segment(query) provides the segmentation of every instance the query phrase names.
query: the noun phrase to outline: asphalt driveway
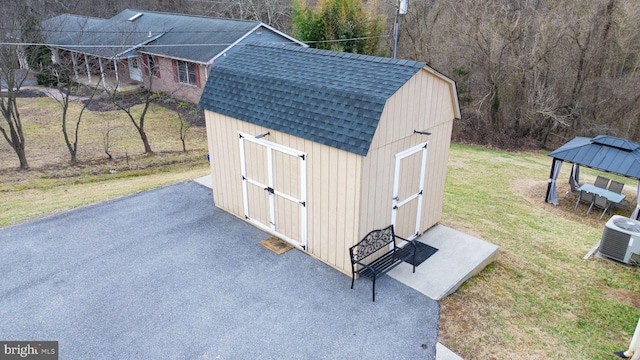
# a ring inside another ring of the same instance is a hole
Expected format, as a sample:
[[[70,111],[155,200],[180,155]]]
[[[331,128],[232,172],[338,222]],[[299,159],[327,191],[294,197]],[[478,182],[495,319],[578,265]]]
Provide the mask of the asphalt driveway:
[[[371,281],[357,280],[355,290],[349,289],[350,278],[297,250],[277,255],[258,245],[268,234],[214,207],[211,200],[211,190],[193,182],[185,182],[0,230],[0,340],[59,340],[60,359],[334,359],[360,358],[381,359],[435,359],[439,310],[437,302],[389,277],[378,280],[376,302],[371,302]]]

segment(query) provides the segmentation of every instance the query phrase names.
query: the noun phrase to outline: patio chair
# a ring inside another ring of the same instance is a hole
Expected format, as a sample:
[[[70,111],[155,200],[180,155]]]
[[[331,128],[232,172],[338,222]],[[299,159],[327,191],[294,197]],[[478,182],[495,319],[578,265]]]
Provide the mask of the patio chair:
[[[607,198],[596,194],[594,200],[589,208],[587,212],[587,214],[589,214],[593,206],[598,207],[603,209],[603,211],[600,217],[601,220],[604,215],[604,214],[608,209],[610,213],[611,216],[610,204],[607,199]]]
[[[624,183],[619,182],[612,180],[611,181],[609,185],[608,190],[621,194],[624,186]]]
[[[571,180],[569,180],[570,190],[569,190],[565,193],[565,197],[571,194],[579,195],[580,191],[576,189],[581,186],[581,184],[577,184],[577,185]]]
[[[580,193],[577,200],[575,205],[574,210],[576,210],[580,202],[585,202],[590,204],[590,206],[589,211],[594,200],[594,194],[584,191],[580,191]]]
[[[606,189],[610,179],[601,176],[597,176],[597,177],[594,184],[595,186]]]

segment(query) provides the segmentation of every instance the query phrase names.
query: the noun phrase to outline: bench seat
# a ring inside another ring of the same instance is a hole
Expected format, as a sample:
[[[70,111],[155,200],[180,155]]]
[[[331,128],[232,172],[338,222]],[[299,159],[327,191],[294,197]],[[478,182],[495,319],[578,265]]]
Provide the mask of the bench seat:
[[[353,288],[356,275],[369,278],[373,281],[372,290],[372,300],[375,301],[375,287],[376,279],[383,275],[404,261],[413,260],[413,271],[415,274],[415,262],[416,246],[414,242],[402,238],[394,234],[393,224],[386,228],[372,231],[359,242],[349,249],[351,258],[352,268],[352,279],[351,288]],[[408,242],[405,246],[401,247],[396,244],[396,238]],[[388,251],[382,252],[387,249]]]

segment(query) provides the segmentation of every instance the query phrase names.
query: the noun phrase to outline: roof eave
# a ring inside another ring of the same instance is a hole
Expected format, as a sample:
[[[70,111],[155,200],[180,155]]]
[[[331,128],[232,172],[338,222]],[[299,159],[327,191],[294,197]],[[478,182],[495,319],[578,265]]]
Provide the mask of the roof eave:
[[[424,65],[423,69],[450,84],[450,89],[452,97],[454,104],[453,103],[454,111],[454,117],[457,119],[461,119],[461,110],[457,90],[457,86],[456,82],[443,74],[439,72],[427,65]]]
[[[245,39],[259,28],[262,27],[274,32],[279,35],[291,40],[291,42],[298,44],[305,47],[308,47],[308,45],[272,27],[268,25],[263,23],[259,23],[254,27],[250,30],[246,32],[243,36],[236,41],[220,52],[207,62],[207,65],[212,65],[216,59],[220,57],[225,55],[227,51]]]

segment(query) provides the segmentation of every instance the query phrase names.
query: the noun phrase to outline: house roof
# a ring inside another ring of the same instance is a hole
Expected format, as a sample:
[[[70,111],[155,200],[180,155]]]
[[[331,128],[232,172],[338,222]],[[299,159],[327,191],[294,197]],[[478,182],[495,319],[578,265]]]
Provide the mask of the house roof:
[[[640,179],[640,144],[628,140],[610,136],[601,135],[594,138],[577,137],[568,142],[547,155],[565,161],[609,172],[636,179]]]
[[[209,62],[237,42],[260,27],[268,29],[294,42],[302,43],[260,22],[148,11],[131,9],[127,9],[109,19],[101,19],[65,14],[44,21],[42,25],[49,44],[62,45],[57,47],[107,58],[126,57],[138,49],[146,53],[201,63]]]
[[[252,123],[269,129],[276,130],[363,156],[367,154],[387,100],[425,65],[425,63],[282,45],[252,43],[241,47],[223,61],[213,67],[199,103],[201,108]]]
[[[111,57],[121,52],[128,50],[130,46],[125,46],[129,39],[117,39],[120,35],[116,28],[109,26],[107,19],[103,19],[67,14],[63,14],[46,20],[41,23],[41,28],[48,44],[54,44],[58,47],[83,53],[92,54],[103,57]],[[105,29],[109,29],[108,33],[104,33]],[[95,46],[100,43],[104,46]]]

